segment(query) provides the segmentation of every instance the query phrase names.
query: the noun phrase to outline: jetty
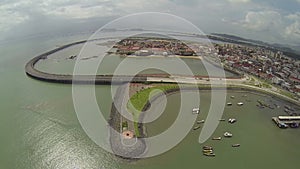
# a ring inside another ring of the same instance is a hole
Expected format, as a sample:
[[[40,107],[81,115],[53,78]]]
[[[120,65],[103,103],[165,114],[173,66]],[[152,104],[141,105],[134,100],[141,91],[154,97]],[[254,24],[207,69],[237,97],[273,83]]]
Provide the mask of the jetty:
[[[280,116],[276,117],[272,117],[272,119],[276,125],[280,128],[286,128],[290,126],[290,127],[295,128],[299,127],[300,121],[300,116]]]

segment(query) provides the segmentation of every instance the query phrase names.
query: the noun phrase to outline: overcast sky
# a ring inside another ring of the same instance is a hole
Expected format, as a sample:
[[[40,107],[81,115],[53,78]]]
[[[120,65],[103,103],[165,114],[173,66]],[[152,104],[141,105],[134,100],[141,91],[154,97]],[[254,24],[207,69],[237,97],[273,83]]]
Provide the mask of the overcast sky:
[[[239,35],[245,37],[272,42],[294,44],[300,46],[300,0],[19,0],[0,0],[0,39],[12,38],[18,38],[35,34],[42,34],[62,32],[68,32],[67,30],[71,28],[75,31],[82,31],[82,29],[93,30],[106,23],[121,16],[139,12],[164,12],[176,15],[185,18],[200,28],[203,32],[207,33],[218,32]]]

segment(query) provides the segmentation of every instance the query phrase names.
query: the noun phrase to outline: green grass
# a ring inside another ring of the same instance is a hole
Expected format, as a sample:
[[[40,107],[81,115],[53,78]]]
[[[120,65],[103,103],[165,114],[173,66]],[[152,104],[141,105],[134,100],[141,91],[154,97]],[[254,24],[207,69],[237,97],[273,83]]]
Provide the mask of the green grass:
[[[135,121],[134,123],[135,133],[137,137],[140,137],[141,135],[139,132],[138,128],[138,124],[137,122],[139,118],[139,116],[141,112],[145,106],[147,102],[150,98],[150,94],[153,96],[162,92],[164,92],[170,89],[180,88],[179,87],[179,86],[175,84],[170,84],[168,85],[164,85],[151,87],[140,91],[136,93],[130,98],[130,103],[132,104],[127,103],[127,107],[128,111],[132,113]]]
[[[164,92],[170,89],[174,89],[179,87],[177,86],[179,85],[172,84],[168,85],[156,86],[139,91],[139,92],[134,94],[130,99],[131,104],[133,107],[130,106],[130,104],[127,104],[127,108],[133,113],[134,113],[132,108],[134,108],[140,113],[146,104],[149,99],[150,92],[151,93],[154,95],[158,94],[162,92]]]
[[[280,94],[284,95],[290,98],[294,99],[294,96],[291,92],[283,90],[280,90]]]

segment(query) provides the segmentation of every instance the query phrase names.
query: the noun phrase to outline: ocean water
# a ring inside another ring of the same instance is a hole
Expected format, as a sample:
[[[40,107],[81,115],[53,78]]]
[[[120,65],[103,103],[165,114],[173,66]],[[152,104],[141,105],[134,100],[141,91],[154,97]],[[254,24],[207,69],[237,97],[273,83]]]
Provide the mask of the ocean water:
[[[244,93],[228,92],[228,96],[235,95],[235,100],[227,99],[235,105],[225,108],[224,118],[234,117],[238,119],[236,124],[230,125],[226,122],[221,122],[213,136],[221,136],[226,130],[231,132],[235,135],[230,139],[223,139],[219,141],[209,140],[203,144],[214,145],[216,157],[212,158],[203,156],[201,152],[202,144],[197,143],[201,128],[195,131],[191,130],[183,141],[168,152],[155,157],[133,161],[123,160],[107,152],[95,144],[85,133],[79,123],[73,106],[71,85],[48,83],[35,80],[26,76],[24,69],[26,62],[36,55],[70,42],[87,38],[86,35],[68,37],[52,37],[36,38],[5,43],[0,46],[1,55],[0,60],[0,102],[0,168],[7,169],[53,169],[59,168],[64,169],[87,168],[124,169],[155,169],[198,168],[202,167],[239,169],[268,168],[296,168],[299,163],[298,159],[300,154],[299,148],[300,144],[299,140],[300,136],[299,129],[290,129],[282,130],[276,127],[271,120],[272,116],[284,114],[283,107],[286,103],[268,96],[246,93],[247,97],[243,97]],[[155,135],[167,129],[175,119],[178,108],[179,94],[168,95],[168,104],[160,119],[146,125],[149,134]],[[98,102],[105,117],[109,115],[112,98],[109,86],[101,85],[95,87]],[[206,92],[201,92],[201,100],[200,105],[202,113],[197,117],[204,120],[210,104],[210,95]],[[255,105],[258,99],[281,105],[279,109],[260,109]],[[240,143],[241,147],[234,149],[230,146],[235,143]],[[236,106],[237,101],[242,101],[246,104],[240,107]],[[294,107],[298,113],[300,108]]]

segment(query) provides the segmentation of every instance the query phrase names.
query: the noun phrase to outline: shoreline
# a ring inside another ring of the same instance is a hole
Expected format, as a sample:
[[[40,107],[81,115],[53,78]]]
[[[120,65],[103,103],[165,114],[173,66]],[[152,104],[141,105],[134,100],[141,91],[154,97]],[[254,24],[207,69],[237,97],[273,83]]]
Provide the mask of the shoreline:
[[[274,95],[270,93],[262,92],[252,89],[240,87],[214,87],[210,88],[210,87],[203,86],[193,87],[189,86],[191,87],[186,86],[188,87],[169,89],[163,92],[157,94],[150,98],[145,104],[139,116],[139,121],[143,121],[144,118],[146,114],[145,113],[152,105],[158,98],[164,95],[168,96],[176,93],[180,91],[181,89],[185,92],[197,90],[202,91],[211,91],[212,88],[219,90],[228,90],[236,92],[242,92],[249,93],[249,92],[256,95],[269,96],[269,97],[277,99],[277,100],[285,102],[289,104],[293,104],[295,106],[300,106],[300,104],[296,102],[296,103],[286,99],[281,98],[277,95]],[[142,124],[144,123],[138,123],[138,129],[142,136],[136,139],[141,139],[145,145],[146,146],[145,142],[144,142],[143,138],[147,136],[146,131],[146,127]],[[113,112],[112,111],[111,117],[117,117],[113,115],[115,113]],[[129,159],[128,158],[120,156],[118,156],[125,159]],[[114,124],[110,123],[110,124],[115,126],[117,124]],[[146,152],[147,147],[145,147],[144,149]],[[224,103],[225,105],[227,104],[225,103]],[[134,159],[136,158],[131,158]]]
[[[55,83],[72,84],[72,83],[79,84],[98,84],[103,85],[112,84],[121,84],[131,82],[142,83],[147,82],[147,77],[157,77],[159,76],[149,74],[132,76],[130,75],[93,75],[81,75],[59,74],[53,74],[45,72],[40,71],[35,68],[35,64],[40,60],[47,59],[48,56],[52,54],[65,49],[72,46],[85,43],[87,42],[99,40],[98,38],[93,40],[84,40],[71,43],[62,46],[51,50],[41,54],[33,58],[26,63],[25,68],[25,73],[30,77],[38,80]],[[240,74],[224,67],[224,70],[228,71],[234,74],[238,77],[226,77],[226,79],[241,79],[242,77]],[[168,77],[170,76],[166,74],[162,74],[158,77]],[[209,76],[199,76],[195,75],[195,77],[202,78],[206,78]],[[181,58],[194,59],[194,57],[191,58],[182,56]],[[212,78],[225,78],[223,77],[209,77]],[[131,56],[126,56],[129,57]]]

